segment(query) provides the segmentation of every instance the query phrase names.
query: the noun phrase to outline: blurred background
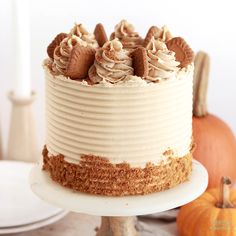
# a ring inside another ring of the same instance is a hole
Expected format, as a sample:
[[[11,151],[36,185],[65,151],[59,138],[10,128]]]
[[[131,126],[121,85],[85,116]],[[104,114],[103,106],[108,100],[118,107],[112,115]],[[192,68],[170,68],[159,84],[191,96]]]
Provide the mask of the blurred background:
[[[203,0],[193,1],[185,0],[173,1],[169,0],[161,1],[154,0],[138,1],[129,1],[125,0],[113,1],[104,0],[100,1],[62,0],[32,0],[30,8],[31,10],[31,67],[32,89],[37,92],[37,99],[34,105],[34,113],[36,121],[37,134],[40,148],[44,143],[44,73],[41,65],[43,60],[46,56],[46,48],[57,33],[69,31],[75,22],[84,24],[91,33],[94,29],[94,26],[99,22],[104,23],[107,33],[110,35],[115,25],[123,18],[127,20],[135,26],[136,29],[144,38],[147,31],[151,25],[161,26],[167,24],[174,36],[180,36],[184,37],[194,51],[203,50],[209,53],[211,57],[211,68],[208,98],[208,103],[209,111],[217,115],[227,122],[236,134],[236,78],[235,74],[236,60],[236,28],[233,23],[236,22],[235,5],[234,1],[207,1]],[[0,60],[1,75],[0,96],[0,111],[1,127],[3,135],[4,152],[6,149],[11,105],[6,96],[8,92],[14,88],[15,78],[16,72],[15,68],[16,64],[12,2],[8,0],[1,0],[0,5],[0,26],[1,32],[0,43],[1,47]]]

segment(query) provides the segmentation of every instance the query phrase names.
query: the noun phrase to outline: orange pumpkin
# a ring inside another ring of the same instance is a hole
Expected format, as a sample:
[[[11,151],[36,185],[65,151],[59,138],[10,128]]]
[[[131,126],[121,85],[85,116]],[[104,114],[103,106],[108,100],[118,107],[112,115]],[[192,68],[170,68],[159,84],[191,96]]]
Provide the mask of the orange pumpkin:
[[[236,236],[236,190],[232,188],[230,192],[229,186],[231,183],[230,179],[224,176],[221,181],[221,188],[213,188],[208,190],[195,200],[187,204],[181,208],[177,218],[177,225],[180,236]]]
[[[217,186],[220,180],[221,176],[225,175],[229,176],[234,183],[236,180],[236,140],[232,132],[227,124],[217,117],[208,113],[206,100],[209,69],[209,58],[207,54],[203,52],[198,52],[195,58],[194,89],[193,119],[193,138],[196,145],[195,150],[193,154],[194,158],[199,161],[205,166],[208,171],[209,177],[209,181],[208,188],[215,187]]]

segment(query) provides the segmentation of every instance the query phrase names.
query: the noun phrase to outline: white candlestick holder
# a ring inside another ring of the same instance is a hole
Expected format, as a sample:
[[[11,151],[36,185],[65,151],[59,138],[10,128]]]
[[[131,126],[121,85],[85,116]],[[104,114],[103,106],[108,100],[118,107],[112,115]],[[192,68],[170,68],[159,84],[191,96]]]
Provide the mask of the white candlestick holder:
[[[32,110],[32,105],[36,97],[36,93],[32,92],[30,98],[18,97],[12,92],[8,93],[8,97],[12,104],[11,117],[8,143],[7,156],[7,160],[15,160],[19,161],[34,162],[38,160],[39,154],[39,149],[37,145],[34,118]]]
[[[2,140],[2,136],[1,123],[0,124],[0,160],[4,159],[3,158],[3,149]],[[1,121],[1,120],[0,119],[0,121]]]

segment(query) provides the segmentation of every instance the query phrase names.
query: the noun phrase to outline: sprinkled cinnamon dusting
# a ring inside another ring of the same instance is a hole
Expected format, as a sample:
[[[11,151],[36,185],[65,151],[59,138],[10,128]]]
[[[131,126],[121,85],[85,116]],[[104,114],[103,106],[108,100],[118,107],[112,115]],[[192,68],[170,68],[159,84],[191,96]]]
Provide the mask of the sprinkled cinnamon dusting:
[[[170,149],[169,149],[164,152],[163,153],[164,156],[173,156],[174,155],[174,151]]]

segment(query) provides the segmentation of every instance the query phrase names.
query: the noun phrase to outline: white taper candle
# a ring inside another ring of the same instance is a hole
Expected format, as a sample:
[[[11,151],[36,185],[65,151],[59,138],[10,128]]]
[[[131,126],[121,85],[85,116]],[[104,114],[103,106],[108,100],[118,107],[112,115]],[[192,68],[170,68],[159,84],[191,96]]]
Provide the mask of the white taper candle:
[[[16,97],[25,97],[27,98],[31,96],[31,87],[30,64],[30,0],[12,0],[13,6],[13,14],[14,20],[13,20],[15,28],[14,30],[15,34],[15,41],[16,51],[15,55],[16,65],[15,86],[14,93]]]

